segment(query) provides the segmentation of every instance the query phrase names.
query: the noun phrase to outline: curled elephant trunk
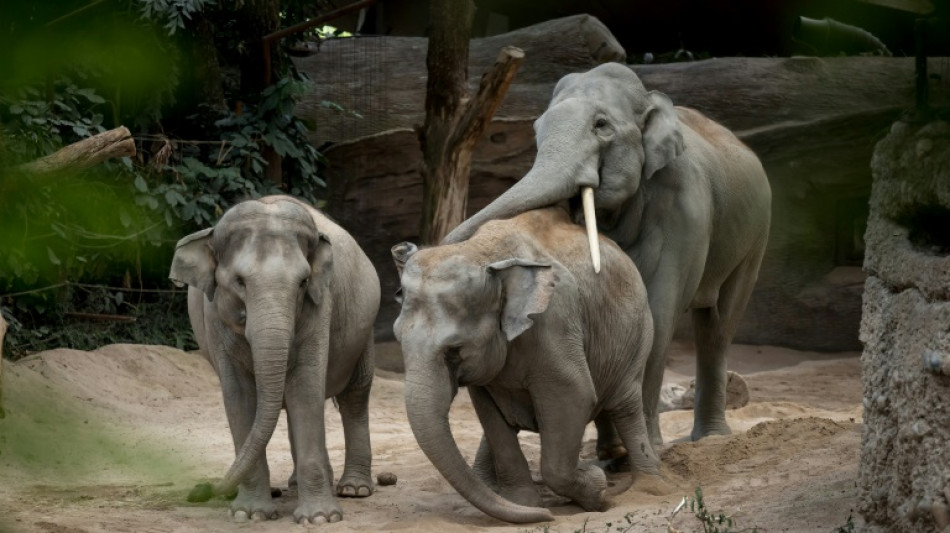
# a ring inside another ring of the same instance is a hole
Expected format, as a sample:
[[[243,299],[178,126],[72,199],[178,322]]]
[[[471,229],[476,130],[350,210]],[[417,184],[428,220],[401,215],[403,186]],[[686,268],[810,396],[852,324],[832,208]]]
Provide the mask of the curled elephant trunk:
[[[456,491],[476,507],[490,516],[512,523],[526,523],[553,520],[553,516],[548,509],[522,506],[509,501],[496,494],[476,476],[461,454],[454,440],[448,421],[448,413],[454,394],[453,382],[446,367],[437,363],[424,365],[420,368],[407,367],[406,380],[406,402],[408,418],[414,435],[421,448],[429,459]]]

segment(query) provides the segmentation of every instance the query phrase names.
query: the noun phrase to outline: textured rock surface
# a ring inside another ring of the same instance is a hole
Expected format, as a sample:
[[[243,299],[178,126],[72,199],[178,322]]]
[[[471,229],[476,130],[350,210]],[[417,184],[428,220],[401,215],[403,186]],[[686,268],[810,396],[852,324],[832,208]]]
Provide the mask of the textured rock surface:
[[[869,523],[881,525],[889,531],[909,532],[942,531],[950,524],[950,374],[946,371],[950,357],[950,124],[939,121],[924,125],[898,122],[877,146],[872,161],[873,182],[870,214],[865,240],[867,244],[865,266],[869,276],[865,286],[863,315],[860,334],[865,346],[862,361],[865,424],[859,475],[860,510]]]

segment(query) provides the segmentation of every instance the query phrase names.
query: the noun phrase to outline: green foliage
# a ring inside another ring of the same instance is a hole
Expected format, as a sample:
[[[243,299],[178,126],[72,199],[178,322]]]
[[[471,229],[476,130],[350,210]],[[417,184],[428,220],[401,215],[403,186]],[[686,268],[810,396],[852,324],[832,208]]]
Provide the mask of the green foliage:
[[[168,32],[171,37],[179,30],[185,29],[185,19],[190,20],[193,14],[199,12],[209,5],[213,5],[215,0],[134,0],[139,5],[142,18],[160,23]]]
[[[10,156],[17,160],[24,161],[34,159],[54,151],[65,144],[105,131],[101,106],[106,101],[91,88],[80,88],[68,78],[60,77],[51,83],[48,89],[49,95],[43,95],[36,86],[24,87],[14,97],[0,95],[0,120],[4,125]]]
[[[316,171],[322,156],[308,141],[306,125],[293,115],[294,102],[307,86],[289,70],[265,91],[247,95],[225,78],[221,89],[234,110],[196,100],[183,61],[196,53],[188,26],[197,16],[214,17],[221,69],[233,68],[242,53],[230,45],[255,38],[241,33],[235,5],[211,0],[129,0],[99,5],[88,14],[79,0],[65,0],[46,3],[16,3],[0,7],[0,19],[9,14],[11,32],[0,31],[0,42],[8,51],[0,59],[0,181],[0,308],[10,324],[4,354],[16,356],[56,346],[91,348],[106,342],[139,341],[194,347],[183,306],[174,310],[180,320],[156,328],[150,318],[170,319],[159,311],[173,309],[162,294],[170,288],[166,277],[175,242],[185,234],[210,225],[233,203],[267,194],[288,193],[318,204],[326,189]],[[18,166],[121,123],[133,130],[138,155],[108,162],[85,172],[40,177],[18,170]],[[76,313],[120,314],[140,319],[132,323],[90,325],[71,317]],[[268,166],[279,156],[283,186],[268,177]],[[182,291],[173,296],[184,302]]]

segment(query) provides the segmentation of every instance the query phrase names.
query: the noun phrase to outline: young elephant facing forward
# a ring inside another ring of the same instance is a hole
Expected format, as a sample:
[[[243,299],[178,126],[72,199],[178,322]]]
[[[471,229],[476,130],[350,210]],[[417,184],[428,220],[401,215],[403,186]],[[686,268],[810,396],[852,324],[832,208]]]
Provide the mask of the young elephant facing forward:
[[[264,450],[274,431],[282,405],[286,405],[298,496],[294,519],[299,523],[336,522],[343,516],[332,489],[333,475],[325,446],[324,398],[335,397],[339,404],[346,442],[345,469],[335,492],[342,496],[362,497],[372,494],[371,457],[368,422],[368,401],[374,367],[372,326],[378,311],[380,288],[375,268],[349,234],[315,209],[291,197],[273,196],[240,203],[226,212],[214,228],[201,231],[178,241],[169,278],[189,285],[189,314],[199,347],[217,371],[237,457],[223,480],[203,494],[192,493],[196,501],[240,489],[230,508],[235,518],[275,518],[277,512],[271,500],[269,471]]]
[[[603,267],[599,275],[592,269],[585,229],[572,224],[565,210],[551,208],[524,213],[512,219],[488,222],[466,242],[418,250],[406,242],[392,249],[402,283],[402,310],[393,327],[405,356],[407,413],[414,434],[423,451],[455,489],[475,506],[493,517],[512,522],[551,521],[552,514],[542,507],[516,434],[522,429],[539,432],[541,441],[541,474],[547,486],[590,511],[604,508],[605,473],[595,465],[580,466],[578,458],[586,425],[596,417],[606,416],[614,423],[629,453],[633,467],[640,472],[657,473],[658,460],[648,439],[641,398],[643,370],[652,341],[653,325],[643,284],[634,263],[611,241],[601,238]],[[467,386],[485,435],[472,471],[466,464],[450,432],[447,413],[459,386]]]

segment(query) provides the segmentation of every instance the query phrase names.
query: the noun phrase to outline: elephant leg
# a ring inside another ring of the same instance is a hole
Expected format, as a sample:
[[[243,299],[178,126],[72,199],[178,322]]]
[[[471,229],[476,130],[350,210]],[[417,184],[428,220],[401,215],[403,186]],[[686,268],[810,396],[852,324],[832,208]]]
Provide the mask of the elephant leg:
[[[333,475],[326,449],[324,418],[326,371],[326,355],[315,365],[299,365],[288,377],[285,394],[289,426],[293,427],[294,447],[297,455],[296,466],[298,493],[298,505],[294,512],[294,520],[301,525],[341,521],[343,513],[333,493],[332,487]]]
[[[231,432],[236,453],[241,449],[254,421],[257,405],[256,388],[253,376],[248,375],[233,368],[229,359],[220,355],[215,358],[215,366],[218,370],[226,414]],[[272,519],[277,517],[277,511],[271,497],[269,469],[267,463],[266,452],[262,452],[255,466],[247,477],[239,484],[237,497],[233,500],[230,507],[232,516],[237,520],[253,519],[252,520]]]
[[[537,507],[541,506],[541,499],[531,477],[529,466],[520,446],[517,436],[517,429],[510,426],[499,411],[489,393],[484,388],[471,386],[468,391],[484,432],[473,467],[476,474],[499,494],[510,501],[526,506]]]
[[[612,419],[606,411],[602,411],[594,420],[598,435],[596,448],[597,448],[598,459],[602,461],[611,461],[607,469],[614,470],[621,466],[620,463],[627,455],[627,451],[615,427]]]
[[[725,418],[727,373],[726,352],[753,290],[762,256],[761,251],[739,265],[720,288],[716,307],[694,309],[692,313],[697,351],[696,370],[696,388],[694,410],[694,423],[691,435],[693,441],[708,435],[731,433]]]
[[[647,359],[644,372],[642,393],[644,417],[650,441],[655,446],[662,445],[663,440],[659,422],[659,412],[658,408],[664,373],[666,369],[667,351],[671,342],[676,320],[676,312],[672,309],[659,307],[655,310],[651,299],[651,308],[654,318],[654,339],[652,347]]]
[[[556,493],[571,499],[587,511],[602,511],[605,504],[606,477],[604,471],[594,464],[579,465],[579,457],[584,432],[593,412],[596,396],[590,376],[571,368],[567,376],[546,376],[543,393],[531,392],[532,400],[537,414],[541,444],[541,474],[546,484]]]
[[[288,488],[296,488],[297,484],[297,455],[294,441],[293,428],[288,420],[288,435],[290,447],[290,450],[294,467],[291,475],[288,479]]]
[[[345,464],[343,474],[337,486],[337,495],[347,497],[366,497],[373,493],[373,483],[371,471],[372,459],[368,412],[369,398],[374,373],[374,345],[371,338],[354,370],[349,383],[344,391],[337,398],[345,437]]]
[[[483,482],[498,493],[497,480],[494,462],[494,457],[486,436],[483,434],[472,465],[472,468],[476,476]]]
[[[640,386],[629,386],[630,394],[616,406],[609,410],[609,416],[626,449],[629,453],[627,457],[632,470],[636,472],[651,474],[658,474],[660,461],[649,438],[644,414]]]

